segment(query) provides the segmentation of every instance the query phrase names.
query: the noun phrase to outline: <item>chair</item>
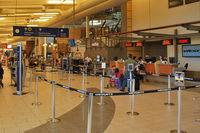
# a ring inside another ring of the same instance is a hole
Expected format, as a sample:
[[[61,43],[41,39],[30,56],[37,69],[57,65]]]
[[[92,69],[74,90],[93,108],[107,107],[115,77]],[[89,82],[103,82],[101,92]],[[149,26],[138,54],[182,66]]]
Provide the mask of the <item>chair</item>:
[[[187,62],[184,66],[184,68],[183,72],[186,72],[188,68],[188,64]]]

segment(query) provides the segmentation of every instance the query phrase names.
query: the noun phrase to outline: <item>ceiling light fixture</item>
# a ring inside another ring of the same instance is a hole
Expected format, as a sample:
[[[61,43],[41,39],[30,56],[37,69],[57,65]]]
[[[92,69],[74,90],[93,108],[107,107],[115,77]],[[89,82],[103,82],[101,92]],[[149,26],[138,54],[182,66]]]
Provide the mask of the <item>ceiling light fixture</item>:
[[[48,4],[61,4],[63,2],[61,1],[48,1]]]
[[[6,18],[0,18],[0,20],[4,20]]]
[[[48,21],[48,19],[38,19],[34,21],[38,22],[41,22]]]
[[[56,12],[54,13],[33,13],[33,15],[56,15],[60,13]]]
[[[58,12],[56,13],[46,13],[44,14],[51,15],[55,15],[60,14]]]
[[[69,0],[59,1],[51,0],[47,2],[49,3],[47,4],[73,4],[73,0]]]
[[[73,1],[71,0],[72,1],[66,0],[62,3],[65,4],[73,4]]]
[[[39,17],[42,19],[52,18],[54,17]]]
[[[12,34],[10,34],[0,34],[0,36],[8,36]]]
[[[27,27],[37,27],[39,25],[27,25]]]

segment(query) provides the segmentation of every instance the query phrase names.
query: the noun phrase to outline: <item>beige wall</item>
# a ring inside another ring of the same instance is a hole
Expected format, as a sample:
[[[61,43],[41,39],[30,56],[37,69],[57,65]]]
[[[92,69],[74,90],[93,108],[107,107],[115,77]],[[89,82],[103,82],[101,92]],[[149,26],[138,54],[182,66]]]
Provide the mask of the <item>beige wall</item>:
[[[150,28],[154,27],[170,25],[175,24],[188,22],[200,20],[200,2],[198,2],[190,4],[172,8],[168,8],[168,0],[132,0],[133,20],[133,30],[143,29],[146,28]]]
[[[198,2],[190,4],[172,8],[168,8],[168,0],[132,0],[132,26],[133,30],[137,30],[156,27],[164,26],[183,23],[195,21],[199,21],[200,19],[200,2]],[[200,62],[200,58],[186,58],[182,57],[182,47],[180,44],[178,47],[178,61],[182,66],[186,63],[189,63],[189,70],[199,71]],[[184,28],[180,27],[173,27],[175,28],[170,28],[158,30],[150,31],[149,32],[157,33],[174,34],[174,30],[177,29],[179,34],[192,33],[194,33],[194,31],[189,31]],[[168,46],[167,51],[167,56],[172,58],[175,54],[175,50],[173,44],[172,46]],[[200,44],[200,37],[193,38],[192,36],[191,40],[191,44]]]

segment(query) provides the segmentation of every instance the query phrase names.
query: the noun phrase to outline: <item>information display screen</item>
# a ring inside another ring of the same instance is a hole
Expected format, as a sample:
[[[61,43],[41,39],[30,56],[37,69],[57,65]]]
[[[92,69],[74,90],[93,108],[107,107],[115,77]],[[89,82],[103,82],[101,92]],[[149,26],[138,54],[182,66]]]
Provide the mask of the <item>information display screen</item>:
[[[128,64],[128,70],[129,72],[134,70],[134,65],[132,64]]]
[[[182,56],[185,57],[200,57],[200,45],[183,45],[182,48]]]
[[[184,73],[182,72],[176,72],[175,75],[175,85],[180,86],[184,86]]]

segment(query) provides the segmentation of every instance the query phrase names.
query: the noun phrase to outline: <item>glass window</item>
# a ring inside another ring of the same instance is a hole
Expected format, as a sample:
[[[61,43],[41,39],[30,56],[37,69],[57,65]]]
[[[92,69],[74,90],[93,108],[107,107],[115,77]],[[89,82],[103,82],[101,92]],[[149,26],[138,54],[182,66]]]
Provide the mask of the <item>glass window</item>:
[[[169,8],[175,7],[183,5],[183,0],[169,0]]]
[[[199,2],[200,0],[185,0],[185,4],[191,4],[189,3]]]

